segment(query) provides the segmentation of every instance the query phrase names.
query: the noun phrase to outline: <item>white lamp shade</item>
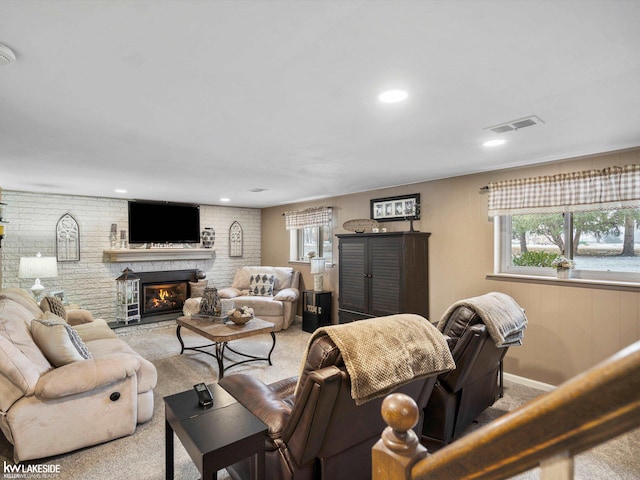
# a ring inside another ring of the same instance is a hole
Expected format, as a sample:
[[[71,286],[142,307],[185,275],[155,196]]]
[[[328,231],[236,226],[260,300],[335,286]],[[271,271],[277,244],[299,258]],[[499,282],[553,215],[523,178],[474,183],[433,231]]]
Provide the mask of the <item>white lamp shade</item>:
[[[57,261],[56,257],[43,257],[39,254],[34,257],[22,257],[20,260],[18,276],[20,278],[34,278],[32,279],[41,278],[50,278],[57,277],[58,273],[57,268]]]
[[[320,274],[325,272],[325,259],[321,257],[316,257],[318,258],[314,258],[310,259],[310,273],[313,274]]]

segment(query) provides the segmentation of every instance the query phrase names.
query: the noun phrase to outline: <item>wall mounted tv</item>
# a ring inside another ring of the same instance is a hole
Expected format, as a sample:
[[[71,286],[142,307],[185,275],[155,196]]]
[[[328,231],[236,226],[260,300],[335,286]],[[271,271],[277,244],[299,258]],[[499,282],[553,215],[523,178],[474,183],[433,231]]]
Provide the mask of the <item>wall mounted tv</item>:
[[[154,243],[200,243],[200,210],[199,205],[164,202],[137,201],[129,201],[128,210],[129,243],[133,244]]]

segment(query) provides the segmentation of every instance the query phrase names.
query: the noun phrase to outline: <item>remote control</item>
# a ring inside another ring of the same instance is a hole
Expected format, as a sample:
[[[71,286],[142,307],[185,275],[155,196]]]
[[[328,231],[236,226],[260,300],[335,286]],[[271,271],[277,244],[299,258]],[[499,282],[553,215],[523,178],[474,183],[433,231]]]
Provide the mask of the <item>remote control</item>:
[[[200,383],[193,386],[198,396],[200,407],[204,408],[212,406],[213,402],[212,396],[210,391],[205,383]]]

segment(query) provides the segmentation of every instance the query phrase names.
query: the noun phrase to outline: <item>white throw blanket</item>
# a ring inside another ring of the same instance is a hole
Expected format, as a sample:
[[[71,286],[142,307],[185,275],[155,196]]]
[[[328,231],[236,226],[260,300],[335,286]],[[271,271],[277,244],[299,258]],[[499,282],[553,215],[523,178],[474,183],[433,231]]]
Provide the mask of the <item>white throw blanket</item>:
[[[417,379],[431,376],[454,369],[455,365],[444,336],[425,318],[414,314],[398,314],[389,316],[369,319],[345,324],[322,327],[316,330],[309,340],[307,351],[315,339],[321,335],[328,335],[340,351],[351,380],[351,395],[357,405],[387,394],[399,387]],[[307,356],[305,354],[301,369]]]
[[[484,295],[459,301],[450,306],[443,316],[438,324],[438,330],[443,331],[449,317],[458,306],[465,306],[472,309],[479,315],[486,327],[489,334],[498,348],[508,347],[522,344],[522,340],[527,324],[527,319],[524,311],[511,296],[498,292],[491,292]]]

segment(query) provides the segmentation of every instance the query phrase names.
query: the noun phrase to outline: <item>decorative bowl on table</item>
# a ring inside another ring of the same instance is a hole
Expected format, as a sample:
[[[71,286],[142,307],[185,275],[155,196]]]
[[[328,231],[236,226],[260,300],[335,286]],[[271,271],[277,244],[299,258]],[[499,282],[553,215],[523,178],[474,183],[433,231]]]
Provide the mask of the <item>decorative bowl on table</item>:
[[[227,311],[228,319],[236,324],[241,325],[247,323],[254,315],[253,309],[245,306]]]

